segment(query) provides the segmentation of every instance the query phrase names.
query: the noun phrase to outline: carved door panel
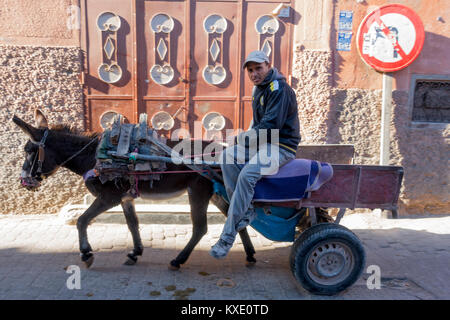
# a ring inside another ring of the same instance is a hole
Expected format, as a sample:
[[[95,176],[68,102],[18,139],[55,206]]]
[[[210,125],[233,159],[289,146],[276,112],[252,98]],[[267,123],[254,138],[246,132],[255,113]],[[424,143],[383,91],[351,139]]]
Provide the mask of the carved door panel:
[[[186,41],[188,30],[184,27],[186,23],[185,15],[188,10],[188,1],[137,1],[137,19],[139,28],[137,30],[138,61],[139,113],[147,113],[151,123],[160,133],[168,135],[172,131],[184,127],[186,112],[188,105],[187,98],[189,87],[186,73],[188,45]]]
[[[277,68],[286,78],[290,82],[291,69],[292,65],[292,39],[294,14],[292,8],[295,5],[289,1],[279,1],[247,0],[245,4],[243,12],[245,24],[243,31],[243,39],[245,39],[243,46],[243,61],[250,52],[258,49],[264,51],[269,57],[273,66]],[[247,128],[252,118],[251,98],[253,86],[247,75],[243,71],[242,76],[243,85],[241,94],[242,96],[241,127]],[[275,17],[270,14],[281,4],[284,4],[290,7],[286,17]]]
[[[83,13],[82,34],[82,49],[84,53],[84,70],[83,74],[86,128],[89,131],[102,131],[101,120],[104,125],[111,120],[115,112],[123,114],[131,122],[137,119],[136,99],[134,72],[135,57],[133,53],[133,7],[131,1],[91,0],[81,0]]]
[[[224,139],[226,129],[235,129],[239,127],[239,105],[240,45],[239,38],[241,25],[240,20],[240,3],[236,1],[196,1],[191,3],[191,22],[190,26],[191,32],[191,40],[190,38],[192,57],[190,67],[191,74],[190,79],[190,105],[188,123],[190,131],[194,130],[197,136],[199,132],[207,133],[215,133],[220,130]]]
[[[274,17],[269,14],[281,3],[291,3],[268,0],[227,0],[215,1],[207,0],[83,0],[82,5],[84,19],[82,37],[85,54],[85,72],[86,128],[90,131],[101,131],[114,113],[121,113],[130,122],[137,122],[140,113],[148,113],[150,124],[168,137],[175,129],[184,129],[196,137],[201,133],[221,133],[223,137],[226,129],[247,128],[251,118],[251,97],[252,85],[242,68],[242,63],[249,52],[258,49],[266,51],[275,66],[287,77],[290,76],[292,11],[287,18]]]

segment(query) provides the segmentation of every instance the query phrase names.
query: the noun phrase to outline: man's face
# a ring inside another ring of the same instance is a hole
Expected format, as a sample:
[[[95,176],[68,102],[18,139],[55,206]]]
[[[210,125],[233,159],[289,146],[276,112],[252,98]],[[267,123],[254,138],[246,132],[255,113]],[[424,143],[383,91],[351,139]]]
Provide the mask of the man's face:
[[[262,83],[262,82],[265,78],[270,70],[270,64],[266,62],[261,63],[253,62],[248,62],[246,66],[249,78],[255,84],[253,85],[258,85]]]

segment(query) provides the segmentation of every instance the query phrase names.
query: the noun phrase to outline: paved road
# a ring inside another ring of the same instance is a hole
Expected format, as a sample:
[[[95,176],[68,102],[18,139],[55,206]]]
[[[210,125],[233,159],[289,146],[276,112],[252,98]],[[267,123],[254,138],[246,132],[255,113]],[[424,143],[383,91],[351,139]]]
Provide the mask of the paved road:
[[[91,269],[85,269],[79,259],[76,226],[64,224],[57,216],[47,215],[16,216],[10,215],[0,215],[0,299],[161,299],[228,299],[232,300],[265,299],[283,300],[336,299],[450,299],[450,216],[411,217],[394,220],[384,218],[374,213],[349,215],[343,218],[342,224],[352,229],[363,242],[367,255],[366,268],[371,265],[379,265],[381,272],[381,289],[368,289],[366,283],[370,274],[366,273],[349,289],[336,296],[330,297],[315,296],[296,286],[288,265],[290,243],[277,243],[267,240],[251,229],[250,234],[257,251],[257,265],[251,269],[244,267],[244,254],[242,245],[239,241],[225,260],[218,261],[208,255],[209,248],[216,241],[221,229],[221,224],[211,224],[207,234],[179,272],[169,271],[167,265],[187,242],[191,232],[191,226],[187,224],[141,224],[140,228],[145,247],[144,255],[136,266],[122,266],[126,254],[132,247],[131,237],[125,224],[97,221],[89,227],[88,232],[96,259]],[[68,290],[66,283],[71,274],[66,273],[70,265],[80,266],[81,280],[81,289]]]

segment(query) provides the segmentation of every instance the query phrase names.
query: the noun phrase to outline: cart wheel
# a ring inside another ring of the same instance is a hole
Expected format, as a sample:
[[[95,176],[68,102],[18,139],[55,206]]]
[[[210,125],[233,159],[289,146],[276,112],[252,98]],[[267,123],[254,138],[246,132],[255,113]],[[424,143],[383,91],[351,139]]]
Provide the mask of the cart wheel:
[[[340,225],[329,223],[322,223],[313,226],[301,234],[295,241],[290,254],[290,264],[293,274],[296,279],[305,289],[314,294],[323,295],[331,295],[339,293],[355,283],[363,271],[365,264],[365,252],[362,244],[356,235],[348,229]]]

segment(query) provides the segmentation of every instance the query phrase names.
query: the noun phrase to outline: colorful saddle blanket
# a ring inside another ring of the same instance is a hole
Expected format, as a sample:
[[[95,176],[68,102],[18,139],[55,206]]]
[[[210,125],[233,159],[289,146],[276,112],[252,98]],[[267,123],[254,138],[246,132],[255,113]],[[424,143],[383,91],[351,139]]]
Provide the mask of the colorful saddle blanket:
[[[292,242],[295,238],[295,227],[301,217],[301,211],[295,208],[289,207],[276,206],[276,202],[283,202],[300,201],[305,198],[309,198],[310,192],[318,190],[321,186],[332,178],[333,174],[333,167],[328,163],[324,163],[312,160],[302,159],[294,159],[280,168],[277,174],[266,176],[259,180],[255,188],[255,192],[253,202],[268,202],[267,208],[256,207],[255,209],[257,216],[250,225],[267,238],[274,241],[281,241]],[[271,214],[266,214],[265,209],[269,209]]]
[[[313,160],[303,159],[294,159],[280,168],[275,175],[265,176],[258,181],[255,187],[253,201],[256,202],[275,202],[298,201],[304,198],[308,198],[311,192],[319,189],[325,183],[331,179],[333,175],[333,168],[329,163],[325,163]]]
[[[249,224],[257,231],[267,238],[274,241],[291,242],[295,240],[295,228],[302,215],[300,200],[308,198],[311,192],[317,190],[333,177],[333,169],[331,164],[313,160],[301,159],[294,159],[289,162],[280,168],[277,173],[273,175],[265,176],[258,181],[255,187],[253,201],[256,214],[255,219]],[[224,186],[215,180],[214,185],[214,192],[220,195],[227,201],[228,201]],[[281,205],[282,202],[295,202],[299,202],[297,208],[289,206],[285,207]],[[276,204],[280,202],[280,207]],[[256,206],[255,202],[259,202]],[[263,204],[261,208],[261,201]]]

